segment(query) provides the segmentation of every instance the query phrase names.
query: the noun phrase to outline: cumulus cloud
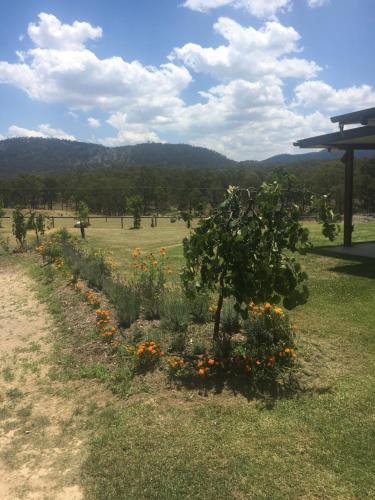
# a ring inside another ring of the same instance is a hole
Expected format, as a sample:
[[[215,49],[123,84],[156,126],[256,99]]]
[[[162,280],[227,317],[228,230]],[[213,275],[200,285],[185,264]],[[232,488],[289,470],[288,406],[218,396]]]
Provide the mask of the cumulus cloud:
[[[307,81],[302,83],[295,88],[295,99],[294,106],[301,106],[314,109],[321,107],[330,112],[337,111],[341,111],[371,107],[375,106],[375,89],[368,85],[355,86],[341,89],[336,89],[324,82],[319,80]]]
[[[137,123],[128,123],[126,113],[122,113],[118,112],[113,114],[107,121],[107,123],[118,130],[118,132],[116,136],[103,139],[101,143],[107,146],[119,146],[127,144],[137,144],[147,142],[162,142],[158,134],[143,124]]]
[[[230,6],[238,9],[242,9],[247,11],[254,16],[260,18],[267,18],[276,16],[277,13],[290,9],[293,3],[293,0],[186,0],[183,5],[192,10],[202,12],[207,12],[213,9]],[[329,2],[329,0],[307,0],[309,7],[319,7]]]
[[[4,140],[5,139],[5,135],[4,137],[1,133],[0,136],[0,140]]]
[[[100,120],[96,119],[92,117],[88,117],[87,121],[90,127],[95,128],[99,128],[101,125]]]
[[[217,8],[227,6],[232,6],[232,7],[245,9],[253,15],[260,18],[274,16],[278,11],[287,9],[291,5],[291,0],[185,0],[184,6],[193,10],[204,12]]]
[[[0,82],[18,87],[32,99],[44,102],[65,103],[68,116],[79,118],[78,110],[91,111],[87,119],[87,127],[98,128],[102,123],[95,118],[95,110],[100,110],[107,124],[113,128],[113,135],[100,139],[103,144],[113,146],[151,141],[156,142],[173,141],[205,146],[219,151],[235,159],[261,159],[273,154],[295,151],[292,144],[297,139],[336,130],[329,120],[329,113],[346,108],[375,106],[373,87],[366,85],[337,90],[320,80],[313,80],[321,70],[318,64],[302,58],[301,37],[293,27],[288,27],[275,20],[266,22],[259,28],[244,26],[227,17],[220,17],[213,27],[226,41],[217,47],[203,47],[197,44],[189,43],[172,51],[168,62],[157,67],[144,66],[140,61],[127,61],[120,57],[99,58],[86,44],[102,36],[101,28],[77,21],[70,25],[64,24],[52,15],[40,15],[38,23],[29,25],[28,33],[34,47],[19,54],[18,63],[0,62]],[[63,131],[44,124],[32,130],[12,125],[7,135],[14,136],[75,138]],[[191,82],[193,72],[208,74],[216,81],[210,88],[200,88],[194,104],[187,104],[183,98],[183,92]],[[299,80],[292,97],[286,98],[284,88],[291,77]],[[248,1],[254,5],[266,4]]]
[[[207,73],[219,79],[245,78],[250,80],[257,79],[267,76],[273,76],[277,78],[312,78],[322,69],[314,62],[298,57],[288,57],[289,54],[301,52],[298,43],[301,37],[293,27],[287,27],[275,21],[267,23],[258,30],[252,27],[245,27],[228,17],[221,17],[214,25],[215,31],[225,38],[228,43],[215,48],[210,47],[206,48],[194,43],[189,43],[179,48],[174,49],[170,56],[171,60],[177,59],[196,72]]]
[[[30,137],[49,138],[53,138],[71,140],[76,140],[74,136],[67,133],[60,129],[53,128],[48,124],[42,124],[38,126],[37,130],[29,129],[20,127],[15,125],[11,125],[8,130],[9,137]]]
[[[39,47],[48,49],[67,50],[80,50],[84,48],[84,43],[88,40],[94,40],[102,37],[102,29],[99,27],[94,27],[90,24],[86,22],[82,22],[74,21],[73,25],[62,24],[58,18],[51,14],[41,13],[39,16],[39,23],[30,23],[28,27],[28,34],[32,41]]]
[[[120,57],[101,59],[84,45],[85,40],[101,37],[102,29],[93,27],[89,23],[76,21],[71,25],[62,24],[55,16],[47,14],[39,14],[39,23],[29,25],[28,33],[36,47],[20,54],[22,58],[19,63],[12,64],[5,61],[0,61],[0,83],[11,84],[26,92],[31,99],[46,102],[62,102],[73,108],[88,109],[96,106],[110,110],[136,103],[149,102],[149,107],[158,106],[158,102],[162,102],[166,105],[174,105],[175,98],[191,82],[191,76],[186,68],[170,63],[163,64],[158,68],[146,66],[137,61],[128,62]]]

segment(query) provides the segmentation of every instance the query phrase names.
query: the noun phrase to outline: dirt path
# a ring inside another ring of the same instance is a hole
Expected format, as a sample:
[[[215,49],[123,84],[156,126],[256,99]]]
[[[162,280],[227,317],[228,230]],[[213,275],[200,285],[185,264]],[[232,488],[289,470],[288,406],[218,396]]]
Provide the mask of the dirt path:
[[[12,264],[1,265],[0,272],[0,496],[1,500],[28,499],[78,500],[84,496],[79,485],[79,468],[84,456],[84,436],[82,428],[89,411],[86,401],[78,383],[54,381],[48,375],[50,367],[51,335],[55,327],[45,305],[36,300],[35,285],[22,269]],[[89,385],[85,390],[90,391]]]

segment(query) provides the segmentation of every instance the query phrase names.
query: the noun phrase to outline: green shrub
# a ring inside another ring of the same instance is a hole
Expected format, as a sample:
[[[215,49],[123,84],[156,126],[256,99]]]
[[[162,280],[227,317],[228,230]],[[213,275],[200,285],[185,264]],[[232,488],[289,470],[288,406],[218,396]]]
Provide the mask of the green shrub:
[[[104,281],[111,276],[111,268],[106,259],[105,254],[101,252],[87,253],[84,249],[80,247],[76,240],[73,238],[61,245],[63,255],[74,276],[79,277],[88,281],[89,286],[99,289],[103,288]]]
[[[207,294],[197,294],[189,299],[189,309],[192,320],[195,323],[202,324],[207,322],[210,320],[209,305],[209,298]]]
[[[118,321],[122,327],[127,328],[139,318],[140,314],[140,299],[138,290],[134,286],[115,281],[107,278],[104,282],[103,290],[113,304],[115,308],[118,320]]]
[[[169,348],[169,351],[173,353],[177,353],[181,354],[185,352],[186,346],[186,334],[181,332],[174,335],[171,340]]]
[[[288,317],[282,309],[267,303],[263,306],[258,306],[252,305],[250,315],[244,324],[244,333],[246,338],[245,342],[239,342],[234,346],[233,351],[234,357],[239,356],[240,364],[244,362],[244,366],[254,379],[261,382],[274,381],[280,376],[288,372],[295,366],[296,360],[296,355],[295,334],[291,325]]]
[[[224,304],[222,311],[221,322],[221,327],[223,332],[230,335],[239,331],[240,327],[240,320],[238,312],[234,309],[234,302],[229,301]]]
[[[180,295],[176,295],[171,293],[165,296],[162,303],[161,312],[161,326],[173,332],[185,332],[187,329],[189,321],[189,306],[186,298]]]
[[[160,312],[162,299],[158,297],[150,297],[152,298],[147,298],[142,301],[144,318],[147,320],[155,320],[160,319]]]

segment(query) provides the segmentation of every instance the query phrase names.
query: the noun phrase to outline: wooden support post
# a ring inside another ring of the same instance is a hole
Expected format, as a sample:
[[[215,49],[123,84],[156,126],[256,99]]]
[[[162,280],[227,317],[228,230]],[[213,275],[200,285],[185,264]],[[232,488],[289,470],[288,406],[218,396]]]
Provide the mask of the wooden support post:
[[[55,220],[53,216],[52,219],[52,228],[55,228]]]
[[[123,217],[121,217],[121,228],[123,229],[124,226],[123,221]]]
[[[347,149],[343,159],[345,163],[345,183],[344,206],[344,246],[349,247],[352,245],[352,236],[353,226],[352,222],[353,214],[353,177],[354,157],[354,153],[353,149]]]

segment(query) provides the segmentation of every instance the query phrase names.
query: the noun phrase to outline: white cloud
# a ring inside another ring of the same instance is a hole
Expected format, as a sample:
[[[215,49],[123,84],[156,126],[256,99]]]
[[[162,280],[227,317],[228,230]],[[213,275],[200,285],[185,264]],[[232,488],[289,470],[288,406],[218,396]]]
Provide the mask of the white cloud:
[[[95,128],[99,128],[101,125],[100,120],[96,119],[92,117],[88,117],[87,121],[90,127]]]
[[[34,130],[20,127],[15,125],[11,125],[8,130],[9,137],[32,137],[49,138],[53,138],[71,140],[75,140],[74,136],[67,133],[60,129],[56,129],[52,128],[49,124],[40,124],[37,130]]]
[[[93,40],[102,37],[102,29],[99,27],[92,27],[89,23],[74,21],[73,25],[62,24],[58,18],[51,14],[41,13],[39,16],[39,24],[30,23],[28,27],[28,34],[35,45],[41,48],[63,50],[80,50],[84,48],[84,42],[90,39]]]
[[[322,81],[317,80],[313,81],[306,81],[296,87],[295,92],[296,99],[293,106],[301,106],[313,109],[321,108],[329,112],[366,108],[375,106],[375,89],[368,85],[355,86],[341,89],[336,89]]]
[[[171,63],[164,64],[157,68],[146,66],[137,61],[127,62],[120,57],[98,58],[95,53],[87,49],[83,44],[87,39],[101,36],[101,28],[94,28],[88,23],[75,22],[71,25],[62,24],[54,15],[40,14],[39,24],[30,24],[28,32],[36,47],[23,53],[20,63],[13,64],[0,60],[0,83],[11,84],[26,92],[31,99],[46,102],[62,102],[74,109],[88,109],[96,106],[104,109],[113,110],[126,106],[138,104],[143,107],[147,102],[149,108],[159,107],[159,103],[169,106],[175,104],[176,97],[190,82],[192,78],[187,69]]]
[[[116,136],[103,139],[101,143],[107,146],[117,146],[142,143],[147,142],[162,142],[159,136],[153,131],[141,124],[130,124],[126,122],[126,115],[121,113],[116,113],[110,117],[107,122],[112,126],[118,129],[118,132]]]
[[[301,52],[298,43],[301,37],[293,27],[286,27],[277,22],[268,22],[258,30],[252,27],[244,27],[232,19],[222,16],[214,25],[214,29],[227,40],[228,44],[214,48],[210,47],[206,48],[194,43],[189,43],[180,48],[176,48],[170,56],[170,60],[177,59],[196,72],[207,73],[219,79],[245,78],[249,80],[258,79],[265,77],[285,78],[289,77],[300,78],[310,78],[315,76],[321,69],[315,62],[296,57],[287,57],[288,54]]]
[[[274,18],[278,12],[282,12],[291,9],[293,4],[293,0],[186,0],[183,5],[184,6],[192,10],[200,12],[207,12],[214,9],[225,7],[232,7],[238,9],[242,9],[247,11],[254,16],[260,18]],[[307,0],[308,5],[313,8],[322,6],[328,3],[331,0]]]
[[[307,0],[310,7],[314,8],[316,7],[320,7],[328,3],[329,3],[330,0]]]
[[[0,140],[5,140],[5,135],[4,137],[1,133],[0,135]]]
[[[261,18],[274,16],[278,11],[290,8],[291,0],[185,0],[184,6],[193,10],[204,12],[217,8],[228,6],[245,9],[254,16]]]
[[[114,131],[112,137],[106,137],[100,141],[108,146],[164,141],[185,142],[215,149],[235,159],[261,159],[281,152],[297,152],[292,144],[297,139],[336,130],[328,118],[330,111],[347,107],[351,109],[374,105],[374,88],[366,85],[337,90],[320,80],[313,80],[321,69],[316,63],[301,57],[300,34],[292,27],[287,27],[276,21],[268,22],[258,29],[243,26],[227,17],[219,18],[214,28],[225,40],[224,45],[206,48],[192,42],[173,50],[168,63],[155,67],[144,66],[140,61],[126,61],[120,57],[100,58],[85,46],[86,42],[100,37],[103,32],[87,23],[62,24],[55,16],[41,15],[38,23],[29,26],[29,34],[36,46],[28,51],[19,53],[19,63],[0,62],[0,82],[13,85],[24,91],[32,99],[48,103],[53,102],[66,104],[69,117],[78,118],[77,110],[94,110],[87,115],[88,124],[94,128],[101,123],[94,117],[97,109]],[[209,88],[201,88],[197,95],[197,102],[189,105],[183,99],[183,91],[193,79],[186,66],[196,73],[210,74],[217,82]],[[75,139],[62,130],[43,125],[31,130],[12,125],[9,129],[9,136],[57,137]],[[283,95],[288,77],[303,80],[296,86],[294,96],[288,99]]]

